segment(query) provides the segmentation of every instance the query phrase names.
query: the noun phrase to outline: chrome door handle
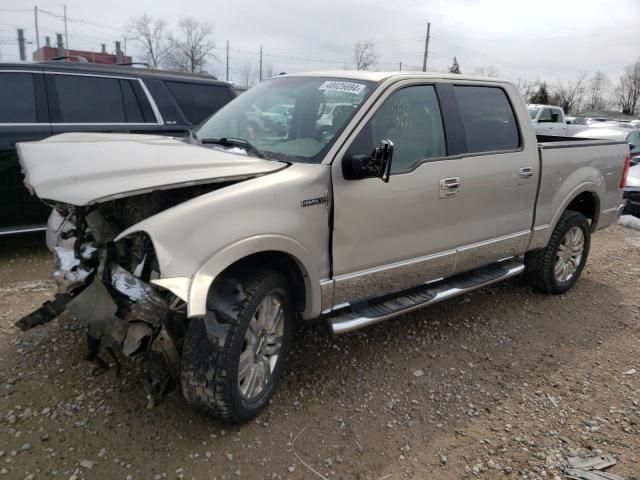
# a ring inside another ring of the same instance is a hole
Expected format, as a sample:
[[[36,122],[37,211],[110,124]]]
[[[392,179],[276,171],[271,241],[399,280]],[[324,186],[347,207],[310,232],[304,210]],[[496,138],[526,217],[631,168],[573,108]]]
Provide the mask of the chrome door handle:
[[[460,190],[461,182],[460,177],[449,177],[451,178],[440,179],[440,198],[449,198],[455,196],[457,196]]]
[[[519,169],[519,177],[522,178],[527,178],[532,177],[534,176],[534,172],[532,167],[523,167]]]

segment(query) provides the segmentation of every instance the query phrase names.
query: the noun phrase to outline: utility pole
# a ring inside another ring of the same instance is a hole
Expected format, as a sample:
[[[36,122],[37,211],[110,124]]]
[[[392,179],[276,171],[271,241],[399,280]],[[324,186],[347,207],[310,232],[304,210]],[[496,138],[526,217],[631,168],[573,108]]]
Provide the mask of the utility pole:
[[[64,7],[64,19],[65,35],[65,39],[66,55],[69,55],[69,47],[68,36],[67,17],[67,8],[65,4]]]
[[[229,42],[227,39],[226,44],[226,81],[229,81]]]
[[[260,55],[259,74],[259,82],[262,82],[263,70],[263,52],[262,43],[260,46]]]
[[[402,61],[400,61],[399,64],[399,71],[402,71]]]
[[[38,51],[40,47],[39,36],[38,14],[38,7],[34,5],[34,11],[35,27],[36,43],[36,47]]]
[[[24,30],[22,29],[17,29],[17,37],[19,49],[19,55],[20,61],[26,61],[25,43]]]
[[[424,53],[423,62],[423,66],[422,71],[425,72],[427,71],[428,50],[429,45],[430,33],[430,22],[428,22],[427,27],[427,31],[426,36]]]

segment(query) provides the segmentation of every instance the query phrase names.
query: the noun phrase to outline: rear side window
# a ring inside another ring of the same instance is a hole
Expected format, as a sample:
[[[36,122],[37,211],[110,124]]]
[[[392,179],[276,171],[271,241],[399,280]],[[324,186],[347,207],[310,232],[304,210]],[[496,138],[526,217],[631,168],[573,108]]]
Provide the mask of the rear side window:
[[[137,80],[122,79],[94,76],[70,75],[55,75],[51,76],[50,82],[55,92],[53,97],[58,99],[52,102],[52,115],[54,123],[147,123],[156,121],[148,101]]]
[[[35,88],[33,75],[29,73],[0,72],[0,123],[35,123],[37,120],[36,109]]]
[[[66,75],[54,75],[54,82],[58,99],[59,114],[60,118],[55,120],[64,123],[126,123],[124,105],[118,79],[88,76]]]
[[[476,153],[517,149],[520,144],[519,132],[514,113],[506,94],[501,88],[495,87],[469,86],[453,86],[460,110],[467,140],[467,149],[469,153]]]
[[[193,124],[198,124],[217,111],[231,100],[232,96],[228,88],[220,86],[192,83],[165,81],[165,84],[172,95],[188,121]]]

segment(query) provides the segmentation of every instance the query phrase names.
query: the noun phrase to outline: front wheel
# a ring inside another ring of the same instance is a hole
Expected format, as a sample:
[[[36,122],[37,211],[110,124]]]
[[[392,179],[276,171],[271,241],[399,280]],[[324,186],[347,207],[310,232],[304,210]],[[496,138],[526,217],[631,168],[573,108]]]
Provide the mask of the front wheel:
[[[216,311],[219,320],[228,326],[222,346],[208,338],[202,319],[195,319],[190,322],[185,339],[183,351],[181,380],[183,393],[188,402],[196,407],[224,420],[234,423],[246,422],[258,414],[269,402],[282,375],[288,353],[294,317],[294,304],[286,279],[279,273],[269,270],[263,270],[247,276],[237,284],[241,291],[240,301],[235,305],[233,318]]]
[[[534,252],[527,253],[525,257],[526,275],[528,280],[534,287],[547,293],[556,294],[564,293],[572,287],[580,276],[588,256],[590,245],[590,225],[588,220],[583,214],[573,211],[566,211],[562,215],[552,234],[548,244],[545,248]]]

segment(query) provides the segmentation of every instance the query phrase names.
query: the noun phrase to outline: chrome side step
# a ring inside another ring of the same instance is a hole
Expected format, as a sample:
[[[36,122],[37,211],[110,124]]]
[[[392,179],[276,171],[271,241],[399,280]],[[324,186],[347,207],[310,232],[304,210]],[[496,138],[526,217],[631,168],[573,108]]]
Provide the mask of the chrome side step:
[[[420,308],[475,290],[522,273],[525,267],[522,263],[509,263],[507,264],[495,264],[452,277],[435,284],[430,284],[399,293],[392,297],[386,297],[377,301],[363,302],[346,308],[343,314],[340,310],[336,316],[330,317],[328,321],[333,334],[345,333],[377,323]]]

